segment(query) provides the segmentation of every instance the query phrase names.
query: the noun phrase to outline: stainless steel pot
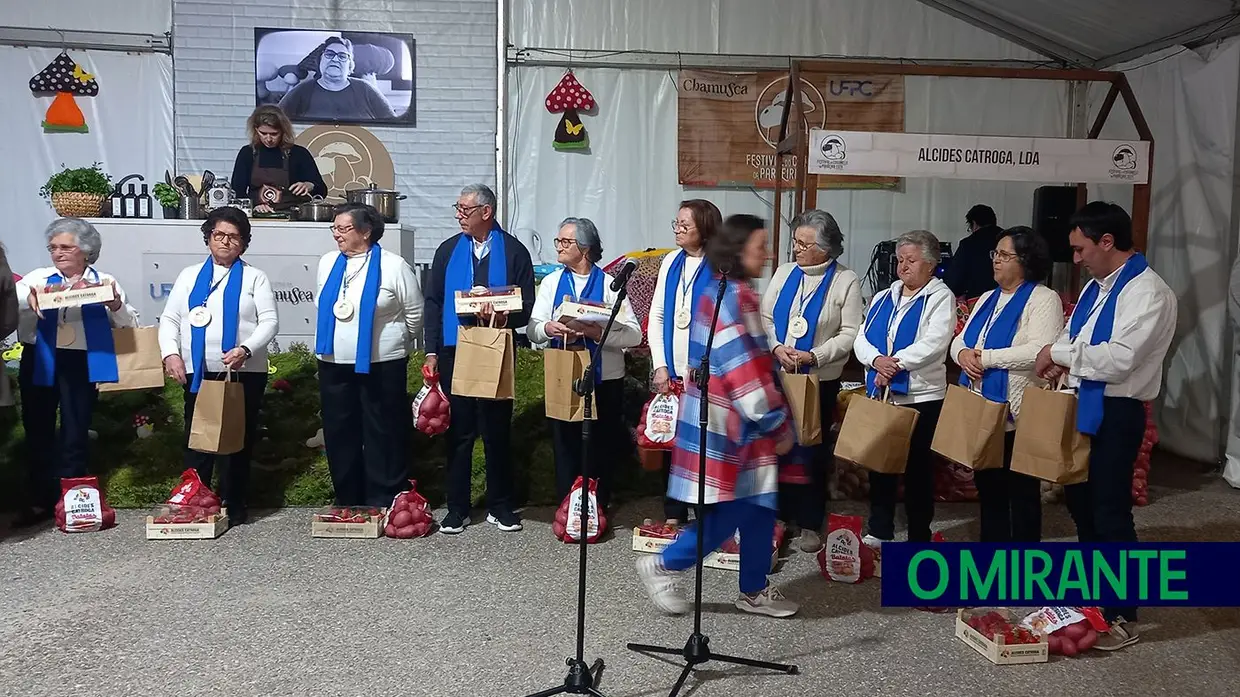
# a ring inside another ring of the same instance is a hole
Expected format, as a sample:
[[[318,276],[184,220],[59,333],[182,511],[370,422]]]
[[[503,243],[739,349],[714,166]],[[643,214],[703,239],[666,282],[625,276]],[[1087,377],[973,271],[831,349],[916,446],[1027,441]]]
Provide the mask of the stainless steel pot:
[[[368,188],[345,191],[348,202],[369,205],[375,208],[386,223],[395,223],[399,221],[399,201],[407,198],[398,191],[381,189],[373,184]]]
[[[317,198],[290,208],[290,215],[293,220],[308,222],[333,222],[334,216],[335,204],[320,198]]]

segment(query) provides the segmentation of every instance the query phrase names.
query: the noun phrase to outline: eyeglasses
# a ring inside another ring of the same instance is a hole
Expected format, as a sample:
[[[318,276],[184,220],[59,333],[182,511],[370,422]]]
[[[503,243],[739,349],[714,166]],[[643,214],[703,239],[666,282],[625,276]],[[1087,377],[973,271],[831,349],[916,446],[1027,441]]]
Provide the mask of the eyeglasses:
[[[477,210],[484,207],[484,205],[464,206],[458,203],[453,205],[454,210],[459,214],[467,218],[471,216]]]
[[[818,242],[804,243],[794,238],[792,242],[794,251],[806,251],[812,248],[821,248],[817,243]]]
[[[240,243],[242,238],[237,234],[228,233],[217,231],[212,231],[211,236],[212,241],[219,243],[233,244]]]
[[[992,261],[998,260],[1006,263],[1007,262],[1018,258],[1019,255],[1001,250],[992,250],[989,255]]]
[[[55,253],[59,252],[68,253],[72,253],[80,250],[79,247],[72,245],[48,245],[46,250],[50,253]]]
[[[577,240],[568,238],[556,238],[552,240],[556,249],[566,249],[573,245],[581,246]]]
[[[673,220],[671,223],[671,229],[675,232],[688,232],[694,230],[695,226],[691,224],[684,224],[679,221]]]
[[[330,61],[335,61],[346,62],[351,56],[351,54],[347,52],[342,52],[329,50],[325,50],[322,54],[323,58]]]
[[[355,230],[355,226],[351,225],[345,226],[333,225],[329,227],[333,233],[342,234],[346,234],[354,230]]]

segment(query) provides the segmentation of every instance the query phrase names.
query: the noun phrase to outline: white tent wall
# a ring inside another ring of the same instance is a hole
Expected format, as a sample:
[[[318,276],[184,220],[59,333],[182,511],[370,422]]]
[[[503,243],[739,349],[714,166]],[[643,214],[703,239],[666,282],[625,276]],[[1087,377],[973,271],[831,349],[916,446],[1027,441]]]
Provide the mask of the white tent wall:
[[[0,3],[0,27],[81,32],[143,33],[162,36],[171,29],[172,5],[171,0],[8,0]]]
[[[772,191],[682,188],[677,181],[677,99],[673,73],[666,70],[591,68],[582,65],[573,71],[599,102],[598,115],[583,118],[592,143],[590,154],[557,152],[551,147],[555,118],[545,110],[543,99],[565,72],[561,67],[512,66],[508,75],[507,225],[527,243],[535,230],[544,242],[555,236],[557,222],[567,215],[591,217],[599,226],[608,256],[638,249],[671,246],[670,222],[680,199],[700,197],[714,201],[725,214],[752,213],[771,218]],[[511,43],[517,48],[718,53],[722,65],[730,54],[769,54],[773,45],[786,55],[837,54],[988,61],[1037,59],[1031,52],[939,12],[902,0],[831,0],[774,3],[762,6],[737,0],[701,0],[672,3],[638,0],[571,3],[567,0],[516,0],[513,5]],[[964,235],[964,214],[975,202],[993,205],[1003,224],[1029,224],[1035,184],[909,179],[900,191],[822,191],[818,204],[836,215],[846,236],[845,264],[864,272],[874,245],[910,229],[927,228],[952,243]],[[1062,82],[906,77],[906,131],[917,132],[1064,137],[1067,133],[1067,84]],[[541,248],[542,261],[554,262],[554,252],[547,242]]]
[[[1117,67],[1125,71],[1156,141],[1148,254],[1152,266],[1177,293],[1179,321],[1156,414],[1163,447],[1186,457],[1203,461],[1218,461],[1225,436],[1223,425],[1228,421],[1228,393],[1234,381],[1234,370],[1227,374],[1226,353],[1232,350],[1231,325],[1227,316],[1227,288],[1240,211],[1232,208],[1238,180],[1235,162],[1238,90],[1240,86],[1240,41],[1232,40],[1220,46],[1199,50],[1169,49]],[[1120,101],[1102,131],[1101,138],[1135,138],[1136,129]],[[1131,187],[1091,186],[1090,198],[1112,200],[1131,210]],[[1091,113],[1096,113],[1105,94],[1106,85],[1091,88]]]

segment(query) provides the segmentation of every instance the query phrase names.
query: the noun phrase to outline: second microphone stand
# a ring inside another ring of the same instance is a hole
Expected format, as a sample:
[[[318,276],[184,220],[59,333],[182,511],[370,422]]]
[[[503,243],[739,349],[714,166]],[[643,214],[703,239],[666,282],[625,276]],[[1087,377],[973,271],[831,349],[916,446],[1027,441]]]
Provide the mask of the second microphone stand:
[[[710,661],[716,661],[794,674],[798,672],[798,666],[714,653],[710,648],[709,637],[701,632],[705,518],[704,503],[706,492],[706,475],[708,412],[708,388],[710,377],[710,357],[721,305],[727,288],[727,272],[721,274],[715,305],[704,352],[695,376],[695,382],[699,390],[699,411],[698,496],[695,506],[697,531],[696,548],[694,615],[693,631],[683,647],[677,648],[635,643],[628,643],[627,648],[635,652],[682,656],[686,663],[668,697],[675,697],[683,687],[689,675],[700,665]]]

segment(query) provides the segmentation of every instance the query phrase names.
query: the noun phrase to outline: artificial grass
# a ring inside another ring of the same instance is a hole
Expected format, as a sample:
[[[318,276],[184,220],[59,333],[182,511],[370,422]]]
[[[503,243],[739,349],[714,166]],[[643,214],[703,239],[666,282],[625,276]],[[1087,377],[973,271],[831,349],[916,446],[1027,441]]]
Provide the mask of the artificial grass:
[[[183,391],[181,386],[169,380],[162,391],[101,394],[91,426],[99,435],[91,444],[89,471],[99,476],[109,503],[118,508],[144,508],[164,501],[184,468]],[[287,351],[270,356],[275,372],[270,377],[261,416],[261,433],[252,458],[251,506],[262,507],[325,505],[332,501],[333,490],[324,453],[305,444],[321,426],[315,356],[303,345],[295,344]],[[549,426],[545,414],[542,353],[532,349],[518,349],[516,356],[516,387],[511,446],[517,502],[535,506],[555,503],[554,465]],[[0,509],[14,509],[24,503],[25,444],[19,415],[20,396],[14,371],[10,371],[18,408],[0,408]],[[431,438],[411,427],[409,476],[418,480],[419,489],[435,505],[442,503],[446,461],[444,436]],[[616,472],[615,489],[618,497],[659,493],[663,485],[661,474],[642,471],[633,448],[626,452]],[[647,395],[648,359],[631,356],[626,384],[625,422],[633,429]],[[479,500],[485,488],[485,466],[480,438],[474,452],[472,483],[475,500]],[[422,388],[422,354],[410,356],[408,387],[410,399]],[[140,438],[134,422],[138,416],[147,416],[153,428],[148,438]],[[217,470],[227,466],[223,457]]]

